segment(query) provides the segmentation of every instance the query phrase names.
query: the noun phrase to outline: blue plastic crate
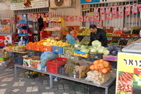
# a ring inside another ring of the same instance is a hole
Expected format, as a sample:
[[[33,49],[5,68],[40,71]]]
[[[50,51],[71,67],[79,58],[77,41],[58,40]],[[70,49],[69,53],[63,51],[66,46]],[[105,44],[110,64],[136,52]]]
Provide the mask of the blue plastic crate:
[[[57,53],[63,53],[64,51],[63,52],[64,47],[52,46],[52,52]]]
[[[78,54],[83,54],[83,55],[87,54],[87,53],[79,51],[80,50],[75,50],[74,52]]]
[[[15,57],[14,60],[15,60],[15,64],[22,65],[23,65],[23,57]]]

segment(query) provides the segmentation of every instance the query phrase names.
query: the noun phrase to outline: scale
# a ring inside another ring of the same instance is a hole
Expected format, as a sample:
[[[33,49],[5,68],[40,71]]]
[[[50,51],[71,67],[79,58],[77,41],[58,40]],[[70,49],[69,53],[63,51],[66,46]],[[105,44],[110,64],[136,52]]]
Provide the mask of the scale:
[[[122,49],[123,52],[127,52],[136,53],[141,53],[141,39],[138,40],[131,44]]]

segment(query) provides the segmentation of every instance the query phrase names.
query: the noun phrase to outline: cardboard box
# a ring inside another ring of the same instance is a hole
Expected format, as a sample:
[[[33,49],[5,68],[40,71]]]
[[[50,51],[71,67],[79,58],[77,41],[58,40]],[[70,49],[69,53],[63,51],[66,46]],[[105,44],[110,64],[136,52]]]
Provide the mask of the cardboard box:
[[[28,58],[24,58],[23,61],[23,66],[27,67],[31,67],[31,60],[32,60],[29,56]]]
[[[75,62],[79,64],[80,65],[75,65],[73,72],[74,75],[75,73],[76,78],[80,78],[79,79],[86,76],[87,71],[88,73],[89,68],[92,63],[93,62],[82,60],[78,61]]]
[[[28,57],[23,59],[23,66],[28,67],[37,68],[37,64],[41,63],[40,58],[41,57],[35,56],[31,56],[33,57]]]

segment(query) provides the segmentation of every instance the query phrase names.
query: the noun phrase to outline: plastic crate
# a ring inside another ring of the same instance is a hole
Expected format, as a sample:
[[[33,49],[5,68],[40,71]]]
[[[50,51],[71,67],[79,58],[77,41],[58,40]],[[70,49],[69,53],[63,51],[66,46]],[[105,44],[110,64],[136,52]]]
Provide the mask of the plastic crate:
[[[31,46],[30,50],[32,50],[36,51],[37,45],[33,44],[30,44]]]
[[[131,37],[140,37],[140,35],[136,34],[132,34]]]
[[[42,51],[43,47],[43,45],[36,45],[34,51]]]
[[[25,73],[25,77],[30,78],[28,79],[33,79],[38,77],[39,76],[37,72],[30,71],[26,71]]]
[[[65,73],[66,67],[65,69],[65,64],[61,65],[58,67],[58,74],[60,74],[66,76],[68,75]]]
[[[23,65],[23,57],[15,57],[14,60],[15,60],[15,64],[22,65]]]
[[[26,44],[26,49],[29,50],[33,50],[31,48],[31,44]]]
[[[52,46],[42,46],[42,50],[43,52],[48,51],[52,51]]]
[[[34,56],[34,51],[32,50],[27,50],[28,53],[26,54],[29,56]]]
[[[50,60],[46,62],[47,70],[49,72],[58,74],[58,67],[61,65],[65,64],[67,62],[67,58],[56,58],[51,60]]]
[[[52,46],[52,52],[57,53],[63,53],[64,51],[63,52],[64,47]]]
[[[39,51],[34,51],[34,56],[39,56],[40,57],[43,52]]]
[[[131,37],[131,34],[121,34],[122,37]]]
[[[103,59],[109,61],[117,61],[117,56],[103,56]]]
[[[106,36],[112,36],[112,33],[106,33]]]
[[[76,56],[80,56],[81,57],[88,58],[89,57],[89,53],[88,55],[87,53],[76,50],[74,52],[75,57]]]
[[[89,54],[89,58],[99,59],[103,59],[103,54]]]

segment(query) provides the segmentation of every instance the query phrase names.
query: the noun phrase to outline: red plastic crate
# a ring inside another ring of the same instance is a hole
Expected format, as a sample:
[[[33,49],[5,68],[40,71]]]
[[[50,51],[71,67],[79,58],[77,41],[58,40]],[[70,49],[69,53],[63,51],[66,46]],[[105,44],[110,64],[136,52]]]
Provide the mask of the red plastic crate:
[[[61,65],[65,64],[67,62],[67,58],[59,58],[61,57],[50,60],[46,62],[47,70],[49,72],[58,74],[58,67]]]
[[[131,34],[121,34],[122,37],[131,37]]]

